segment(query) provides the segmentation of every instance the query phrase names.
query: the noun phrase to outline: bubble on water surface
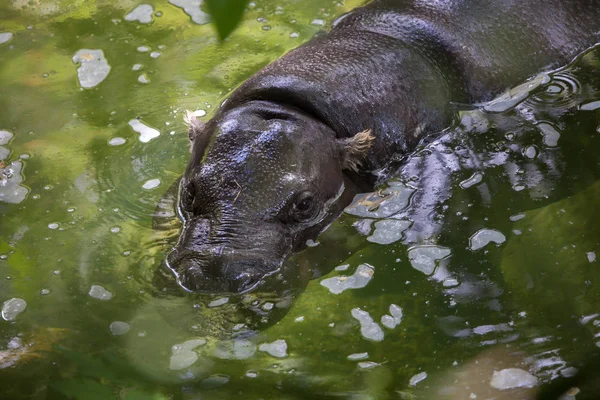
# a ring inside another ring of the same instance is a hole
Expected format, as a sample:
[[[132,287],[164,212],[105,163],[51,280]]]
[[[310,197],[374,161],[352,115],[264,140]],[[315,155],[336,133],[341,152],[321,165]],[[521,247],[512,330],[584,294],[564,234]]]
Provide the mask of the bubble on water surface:
[[[483,178],[483,174],[479,172],[475,172],[473,175],[465,180],[459,183],[460,188],[466,189],[475,185],[481,182]]]
[[[494,371],[490,382],[490,386],[499,390],[505,390],[519,388],[530,388],[538,385],[538,379],[527,371],[517,368],[509,368],[498,371]]]
[[[104,56],[103,51],[96,49],[81,49],[75,53],[72,59],[74,64],[79,64],[78,73],[78,77],[80,85],[85,88],[93,88],[102,82],[108,75],[111,68]]]
[[[206,344],[206,339],[194,339],[186,341],[183,343],[172,346],[172,354],[170,358],[170,364],[169,368],[172,370],[179,370],[184,369],[194,364],[198,359],[198,354],[193,350],[198,347]]]
[[[368,264],[361,264],[356,269],[355,273],[350,276],[338,276],[325,279],[320,282],[320,284],[328,289],[332,294],[339,294],[348,289],[356,289],[365,287],[374,276],[374,267]]]
[[[160,57],[162,53],[161,53],[157,51],[154,51],[150,53],[150,57],[155,59],[156,58]]]
[[[207,23],[211,21],[210,15],[201,10],[201,5],[204,0],[169,0],[169,3],[183,9],[183,11],[191,17],[192,21],[197,24],[202,25]]]
[[[514,222],[518,221],[522,219],[526,216],[524,213],[521,213],[510,216],[510,221]]]
[[[41,295],[47,295],[51,293],[52,292],[48,289],[44,289],[46,288],[40,290],[40,292]]]
[[[152,6],[147,4],[141,4],[125,16],[124,19],[127,21],[137,21],[143,24],[147,24],[152,22],[152,14],[154,10]]]
[[[362,310],[359,308],[355,308],[351,310],[352,316],[360,323],[361,331],[362,336],[366,339],[374,341],[382,341],[384,338],[384,333],[382,329],[373,319],[367,311]]]
[[[413,268],[427,275],[431,275],[435,271],[438,261],[448,257],[451,253],[450,249],[445,247],[433,245],[423,245],[421,246],[416,246],[410,249],[408,253],[409,260]]]
[[[92,285],[88,293],[89,296],[91,297],[99,300],[106,301],[110,300],[113,296],[113,294],[100,285]]]
[[[280,339],[270,343],[264,343],[259,346],[259,350],[267,353],[274,357],[282,358],[287,356],[287,344],[284,340]]]
[[[375,230],[371,236],[367,237],[367,241],[380,244],[391,244],[403,238],[403,232],[411,226],[411,222],[403,220],[388,219],[379,221],[374,224]]]
[[[23,312],[26,308],[27,304],[25,300],[20,298],[11,298],[3,303],[1,313],[3,319],[7,321],[14,321],[19,314]]]
[[[23,166],[22,161],[14,161],[0,169],[0,202],[16,204],[20,203],[27,197],[28,189],[21,185],[23,178],[21,174]]]
[[[146,143],[155,138],[161,135],[159,131],[144,124],[137,119],[133,119],[128,122],[131,127],[132,127],[134,131],[138,132],[140,135],[139,140],[144,143]]]
[[[59,226],[59,224],[57,223],[51,223],[47,225],[48,228],[52,230],[54,230],[58,228]]]
[[[122,321],[115,321],[110,324],[109,329],[112,335],[117,336],[123,335],[127,333],[130,329],[130,325],[126,322]]]
[[[325,23],[326,22],[322,19],[313,19],[310,24],[312,25],[319,26],[323,26]]]
[[[292,38],[297,38],[299,37],[299,33],[297,32],[294,32],[290,33],[289,37]]]
[[[497,230],[484,228],[476,232],[470,239],[470,249],[474,251],[482,248],[486,246],[491,242],[493,242],[499,245],[505,242],[506,238],[504,234]]]
[[[415,386],[419,383],[427,378],[427,374],[426,372],[423,372],[416,374],[410,378],[409,383],[410,386]]]
[[[0,45],[6,43],[12,39],[13,37],[13,33],[11,32],[0,32]]]
[[[596,260],[596,256],[595,252],[587,252],[586,254],[587,258],[590,263],[595,261]]]
[[[108,144],[111,146],[118,146],[122,145],[126,143],[126,139],[119,137],[115,137],[110,139],[109,138]]]
[[[144,53],[149,51],[151,49],[147,46],[143,45],[142,46],[138,46],[136,50],[141,53]]]
[[[141,69],[144,66],[141,64],[135,64],[132,66],[132,70],[135,71],[137,71]]]
[[[258,347],[252,342],[245,339],[235,339],[233,340],[225,340],[218,343],[212,351],[213,356],[221,359],[234,360],[243,360],[251,358],[255,353]]]
[[[160,179],[151,179],[147,181],[142,185],[143,189],[149,190],[152,189],[157,188],[161,183]]]
[[[558,141],[561,135],[559,131],[555,127],[548,123],[540,123],[536,125],[537,128],[543,136],[543,141],[546,146],[554,147],[557,146]]]

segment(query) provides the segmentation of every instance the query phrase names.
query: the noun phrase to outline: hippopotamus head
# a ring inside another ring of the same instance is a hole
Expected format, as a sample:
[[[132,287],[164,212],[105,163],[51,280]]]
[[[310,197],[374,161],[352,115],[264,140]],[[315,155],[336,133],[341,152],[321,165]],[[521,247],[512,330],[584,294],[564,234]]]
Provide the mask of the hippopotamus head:
[[[168,267],[174,271],[181,286],[190,291],[224,293],[244,293],[259,286],[265,277],[279,273],[284,260],[293,252],[300,250],[339,215],[356,192],[345,171],[356,169],[364,157],[373,139],[369,131],[361,132],[350,138],[339,139],[330,127],[300,110],[263,101],[252,101],[219,113],[205,125],[188,113],[189,133],[191,141],[191,159],[181,180],[178,204],[180,214],[184,221],[183,229],[178,242],[167,258]]]

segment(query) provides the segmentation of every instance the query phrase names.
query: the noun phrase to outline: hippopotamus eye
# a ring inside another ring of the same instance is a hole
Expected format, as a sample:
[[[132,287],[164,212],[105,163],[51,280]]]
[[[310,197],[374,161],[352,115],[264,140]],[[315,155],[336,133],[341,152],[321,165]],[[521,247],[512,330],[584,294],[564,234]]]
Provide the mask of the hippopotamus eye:
[[[317,202],[313,193],[309,192],[302,192],[296,199],[293,204],[291,211],[291,216],[295,221],[300,222],[308,220],[314,217],[318,211]]]

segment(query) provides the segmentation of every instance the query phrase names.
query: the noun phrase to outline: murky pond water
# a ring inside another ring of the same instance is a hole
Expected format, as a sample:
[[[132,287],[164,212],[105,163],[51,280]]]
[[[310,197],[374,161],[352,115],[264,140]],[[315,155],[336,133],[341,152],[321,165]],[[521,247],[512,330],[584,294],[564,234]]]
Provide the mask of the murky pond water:
[[[189,153],[182,113],[188,108],[205,120],[237,84],[273,59],[311,37],[336,16],[360,2],[252,2],[241,27],[221,46],[195,0],[94,2],[38,0],[33,2],[13,0],[0,3],[0,303],[0,398],[75,398],[79,399],[316,398],[532,398],[534,393],[509,388],[559,382],[583,370],[600,345],[600,212],[596,202],[600,199],[600,50],[590,52],[562,71],[538,77],[487,105],[457,112],[457,124],[436,140],[422,147],[378,193],[361,196],[320,239],[319,243],[290,260],[291,265],[311,265],[319,277],[283,299],[244,297],[252,315],[242,314],[228,298],[201,299],[162,283],[161,262],[178,233],[166,193],[182,172]],[[162,198],[168,218],[154,218]],[[596,398],[582,383],[580,398]]]

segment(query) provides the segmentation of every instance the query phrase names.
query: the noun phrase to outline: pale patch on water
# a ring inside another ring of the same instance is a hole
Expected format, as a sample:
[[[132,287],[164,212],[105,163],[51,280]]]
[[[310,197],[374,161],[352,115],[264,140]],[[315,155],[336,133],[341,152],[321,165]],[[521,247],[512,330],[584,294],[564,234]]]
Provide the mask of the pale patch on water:
[[[219,299],[211,301],[208,305],[209,308],[212,308],[221,306],[229,302],[229,298],[228,297],[224,297]]]
[[[496,112],[500,113],[505,112],[514,107],[528,97],[532,91],[545,84],[549,83],[551,79],[549,75],[545,74],[541,74],[531,80],[512,89],[483,105],[483,109],[488,112]]]
[[[78,77],[80,85],[85,88],[93,88],[102,82],[108,75],[111,68],[104,56],[103,51],[102,50],[82,49],[75,53],[72,59],[74,64],[79,64],[78,73]]]
[[[390,217],[407,207],[409,203],[410,197],[414,194],[414,189],[409,188],[399,182],[388,182],[388,187],[376,193],[360,194],[355,197],[352,202],[344,211],[348,214],[360,217],[374,218],[377,219]]]
[[[137,71],[141,69],[144,66],[141,64],[135,64],[132,66],[132,70],[135,71]]]
[[[272,356],[278,358],[282,358],[287,356],[287,344],[284,340],[280,339],[270,343],[264,343],[259,346],[259,351],[266,352]]]
[[[410,386],[415,386],[427,378],[427,374],[426,372],[422,372],[417,374],[416,374],[410,378],[409,383]]]
[[[424,273],[424,274],[429,275],[433,274],[437,266],[437,262],[451,255],[450,249],[445,247],[433,245],[424,245],[420,246],[416,246],[410,249],[408,253],[410,263],[413,268]]]
[[[391,315],[383,315],[381,318],[381,324],[389,329],[393,329],[401,323],[403,317],[403,313],[402,308],[395,304],[391,304],[389,307],[389,311]]]
[[[510,216],[510,221],[514,222],[518,221],[522,219],[526,216],[524,213],[520,213],[518,214],[517,214]]]
[[[206,344],[206,339],[192,339],[186,341],[183,343],[172,346],[172,354],[170,358],[170,363],[169,368],[172,370],[179,370],[184,369],[194,364],[198,359],[198,354],[193,350],[198,347]]]
[[[0,202],[16,204],[20,203],[27,197],[28,189],[21,185],[23,178],[21,174],[23,166],[22,161],[13,161],[5,167],[0,169]]]
[[[150,57],[152,58],[156,58],[160,57],[162,53],[161,53],[157,51],[154,51],[150,53]]]
[[[484,228],[476,232],[470,239],[470,249],[474,251],[482,248],[486,246],[491,242],[493,242],[499,245],[505,242],[506,238],[504,234],[497,230]]]
[[[137,21],[143,24],[147,24],[152,22],[152,18],[153,8],[151,5],[145,4],[141,4],[125,16],[124,19],[127,21]]]
[[[319,26],[323,26],[325,23],[326,22],[322,19],[315,19],[311,21],[311,25]]]
[[[368,264],[361,264],[356,269],[355,273],[350,276],[338,276],[325,279],[320,282],[320,284],[328,289],[332,294],[339,294],[348,289],[357,289],[365,287],[374,276],[374,267]]]
[[[125,334],[130,330],[130,326],[131,325],[126,322],[122,321],[115,321],[110,324],[109,329],[112,335],[116,336],[120,336]]]
[[[13,37],[13,33],[11,32],[0,32],[0,45],[6,43],[12,39]]]
[[[391,244],[403,238],[403,232],[411,226],[411,221],[388,219],[378,221],[374,224],[375,230],[371,236],[367,237],[367,241],[380,244]]]
[[[146,143],[155,138],[161,135],[159,131],[144,124],[137,119],[133,119],[128,122],[131,127],[132,127],[134,131],[138,132],[140,134],[139,139],[141,142]]]
[[[505,390],[519,388],[530,388],[538,385],[538,379],[527,371],[517,368],[509,368],[498,371],[494,371],[490,383],[493,388],[500,390]]]
[[[368,352],[364,352],[362,353],[354,353],[347,356],[347,359],[352,361],[359,360],[363,360],[367,358],[368,358],[369,355]]]
[[[118,146],[122,145],[126,143],[126,139],[119,137],[115,137],[110,139],[109,138],[108,144],[111,146]]]
[[[599,100],[588,103],[584,104],[583,103],[580,107],[581,110],[587,111],[591,111],[595,110],[600,109],[600,100]]]
[[[540,132],[543,136],[543,141],[546,146],[553,147],[557,146],[558,142],[561,135],[559,131],[555,127],[548,123],[540,123],[536,125],[536,126]]]
[[[106,301],[110,300],[113,296],[113,294],[100,285],[92,285],[88,293],[89,296],[98,300]]]
[[[210,16],[201,9],[202,0],[169,0],[169,3],[183,9],[183,11],[191,17],[192,21],[198,24],[202,25],[207,23],[211,20]]]
[[[147,190],[153,189],[158,187],[161,183],[160,179],[150,179],[144,183],[142,187]]]
[[[362,369],[370,369],[375,367],[379,365],[380,364],[370,361],[364,361],[366,362],[361,362],[357,363],[358,367]]]
[[[475,172],[472,176],[463,181],[459,183],[459,186],[464,189],[466,189],[475,185],[481,182],[483,178],[483,174],[479,172]]]
[[[23,312],[26,308],[27,304],[25,300],[20,298],[11,298],[3,303],[1,311],[2,318],[7,321],[14,321],[19,314]]]
[[[245,339],[234,339],[232,340],[225,340],[218,343],[212,351],[212,355],[220,359],[233,360],[243,360],[251,358],[255,354],[257,347],[253,342]]]
[[[374,341],[382,341],[384,338],[384,333],[382,329],[373,319],[368,312],[364,311],[359,308],[355,308],[351,310],[352,316],[360,323],[361,335],[366,339]]]
[[[587,252],[586,254],[587,258],[590,263],[594,262],[596,260],[596,256],[595,252]]]
[[[138,82],[143,84],[147,84],[151,82],[149,78],[146,73],[141,73],[138,78]]]
[[[139,52],[143,53],[146,52],[147,52],[151,49],[147,46],[140,46],[135,49]]]

